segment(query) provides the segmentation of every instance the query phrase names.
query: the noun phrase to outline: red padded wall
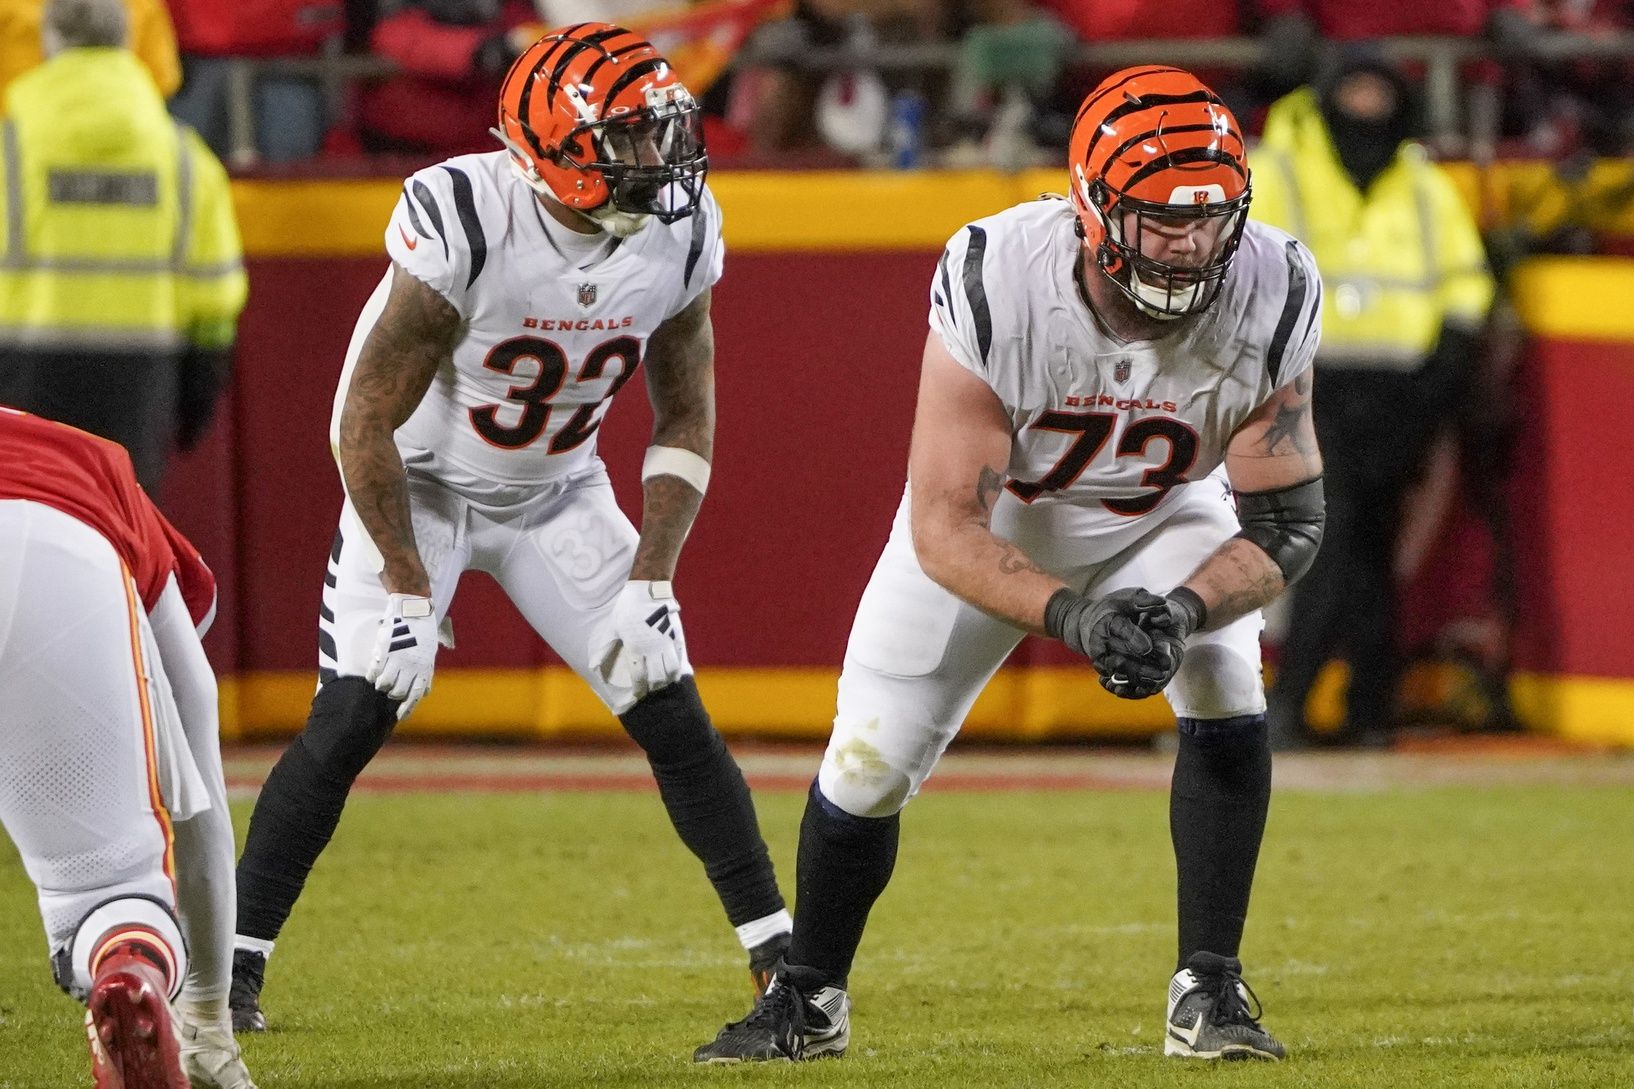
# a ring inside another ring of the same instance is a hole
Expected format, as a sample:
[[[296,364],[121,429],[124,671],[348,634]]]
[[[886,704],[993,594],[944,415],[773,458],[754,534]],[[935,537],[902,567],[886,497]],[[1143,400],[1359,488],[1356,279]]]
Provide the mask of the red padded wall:
[[[933,252],[735,255],[715,296],[720,424],[714,481],[678,575],[693,656],[700,664],[834,667],[840,661],[853,608],[883,542],[902,488]],[[319,591],[342,495],[326,438],[333,391],[355,316],[384,269],[384,258],[252,260],[232,405],[204,449],[178,464],[167,487],[166,506],[203,551],[222,581],[222,618],[208,645],[221,670],[312,670]],[[1521,668],[1616,677],[1634,674],[1625,649],[1634,644],[1634,582],[1619,576],[1634,529],[1634,450],[1623,415],[1634,399],[1634,345],[1539,342],[1527,359],[1526,420],[1512,488],[1522,624],[1516,643]],[[531,665],[550,658],[488,578],[474,574],[462,585],[454,613],[459,646],[439,664],[501,667]],[[651,418],[638,385],[630,387],[602,430],[602,451],[627,510],[638,517],[637,471]],[[1420,591],[1430,596],[1403,614],[1414,625],[1469,594],[1459,571],[1490,562],[1480,543],[1454,533],[1443,543]],[[1022,651],[1036,661],[1068,661],[1065,650],[1039,645]]]

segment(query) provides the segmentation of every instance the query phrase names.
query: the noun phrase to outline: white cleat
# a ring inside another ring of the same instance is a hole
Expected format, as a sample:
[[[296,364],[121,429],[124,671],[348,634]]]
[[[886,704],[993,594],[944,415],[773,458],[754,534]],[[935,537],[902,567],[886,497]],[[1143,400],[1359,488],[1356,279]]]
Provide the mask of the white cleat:
[[[1285,1054],[1284,1046],[1260,1026],[1257,998],[1253,1010],[1248,1002],[1255,997],[1241,977],[1241,964],[1235,959],[1200,951],[1172,978],[1169,991],[1164,1050],[1167,1056],[1211,1060],[1237,1060],[1244,1059],[1281,1060]]]
[[[227,1025],[201,1024],[183,1019],[180,1027],[182,1068],[194,1089],[257,1089],[243,1061],[239,1046]]]

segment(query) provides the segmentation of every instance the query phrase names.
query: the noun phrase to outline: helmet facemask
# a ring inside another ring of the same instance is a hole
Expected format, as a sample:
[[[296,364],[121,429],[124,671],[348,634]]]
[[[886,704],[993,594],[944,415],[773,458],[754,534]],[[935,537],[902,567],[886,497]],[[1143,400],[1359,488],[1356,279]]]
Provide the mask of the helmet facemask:
[[[1156,202],[1117,195],[1101,180],[1089,184],[1086,203],[1103,227],[1096,255],[1098,265],[1143,314],[1162,320],[1173,320],[1206,310],[1218,297],[1244,229],[1252,191],[1247,186],[1237,197],[1227,200],[1217,186],[1176,187],[1169,202]],[[1168,251],[1167,240],[1183,234],[1199,250],[1192,260],[1175,260],[1149,255]]]
[[[639,113],[613,117],[575,131],[564,144],[564,155],[567,148],[588,143],[596,155],[581,168],[599,172],[605,178],[610,194],[608,204],[617,212],[654,217],[667,225],[692,214],[700,201],[708,163],[702,135],[701,113],[689,94],[682,87],[654,88],[648,99],[663,98]]]
[[[533,154],[497,128],[489,130],[510,150],[512,164],[523,181],[540,194],[566,204],[533,162],[547,157],[570,176],[583,176],[578,188],[602,189],[607,195],[601,204],[591,208],[571,207],[617,237],[629,237],[643,228],[650,217],[668,225],[692,214],[700,201],[709,162],[702,135],[701,111],[683,86],[649,88],[646,107],[578,125],[554,147],[546,147],[525,123],[515,122],[523,137],[538,148]],[[576,102],[582,116],[594,111]]]

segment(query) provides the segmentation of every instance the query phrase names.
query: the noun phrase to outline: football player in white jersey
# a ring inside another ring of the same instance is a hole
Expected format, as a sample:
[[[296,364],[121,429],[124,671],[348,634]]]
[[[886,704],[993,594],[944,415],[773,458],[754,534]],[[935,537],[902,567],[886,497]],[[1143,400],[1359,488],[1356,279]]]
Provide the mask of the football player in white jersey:
[[[699,701],[671,579],[709,479],[714,427],[712,288],[722,270],[721,211],[703,182],[707,164],[696,103],[655,48],[626,29],[590,22],[547,34],[518,58],[501,91],[497,151],[454,158],[409,177],[385,233],[392,267],[359,316],[337,394],[332,439],[347,495],[326,578],[320,618],[320,683],[306,727],[275,766],[256,802],[238,872],[240,894],[233,1008],[240,1030],[265,1028],[259,997],[266,960],[315,860],[333,835],[352,781],[431,686],[436,649],[461,575],[471,568],[491,573],[539,635],[585,680],[646,752],[672,823],[704,865],[763,988],[791,927],[744,778]],[[596,449],[596,432],[613,397],[643,363],[656,422],[642,473],[644,506],[639,534],[621,512]]]
[[[1180,726],[1170,820],[1178,870],[1179,958],[1168,992],[1165,1052],[1176,1056],[1281,1058],[1284,1048],[1260,1026],[1237,956],[1271,788],[1259,646],[1261,609],[1309,566],[1323,526],[1322,467],[1311,424],[1311,362],[1317,345],[1320,283],[1309,254],[1286,234],[1245,220],[1251,193],[1240,128],[1220,99],[1187,72],[1146,66],[1113,75],[1083,102],[1069,151],[1071,201],[1042,198],[968,225],[952,239],[935,274],[906,495],[854,622],[839,688],[835,727],[800,829],[796,929],[785,961],[747,1019],[727,1026],[694,1056],[701,1063],[842,1055],[850,1039],[848,977],[869,910],[888,882],[897,852],[899,811],[919,790],[985,684],[1026,633],[1049,634],[1090,659],[1106,689],[1132,700],[1165,692]]]

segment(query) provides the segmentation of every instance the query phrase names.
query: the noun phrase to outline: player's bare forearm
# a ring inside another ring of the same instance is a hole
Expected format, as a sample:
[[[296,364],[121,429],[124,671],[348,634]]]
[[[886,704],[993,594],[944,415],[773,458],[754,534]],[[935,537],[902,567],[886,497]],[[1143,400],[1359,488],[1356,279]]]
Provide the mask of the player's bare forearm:
[[[1207,629],[1218,629],[1273,602],[1285,589],[1282,572],[1272,558],[1258,546],[1245,539],[1233,537],[1213,553],[1183,584],[1202,597],[1207,617]]]
[[[389,592],[429,596],[430,584],[414,540],[404,468],[392,436],[417,408],[442,361],[446,359],[459,335],[460,319],[454,308],[435,291],[403,270],[396,268],[386,306],[361,349],[343,404],[339,428],[339,461],[349,497],[358,516],[384,560],[383,581]]]
[[[630,577],[635,580],[669,580],[673,578],[681,550],[702,502],[702,495],[688,483],[675,476],[661,475],[645,481],[643,487],[644,501],[641,533]]]
[[[1272,394],[1232,436],[1225,455],[1225,467],[1233,488],[1240,493],[1276,492],[1320,478],[1323,468],[1312,416],[1313,376],[1308,371]],[[1205,602],[1208,629],[1217,629],[1272,602],[1287,588],[1283,572],[1274,558],[1253,541],[1234,536],[1211,555],[1185,582]]]
[[[993,533],[990,520],[1006,484],[1006,468],[1013,446],[1012,423],[992,389],[955,361],[938,334],[932,332],[927,338],[910,456],[911,522],[913,545],[922,568],[934,581],[973,606],[1026,630],[1043,633],[1045,604],[1064,584],[1039,568],[1017,545]]]
[[[992,508],[1002,491],[1005,475],[994,466],[984,466],[969,496],[942,491],[924,495],[913,492],[912,526],[916,554],[927,575],[954,595],[989,614],[1038,634],[1044,633],[1044,611],[1049,598],[1065,584],[1039,567],[1015,544],[993,533],[990,526]]]
[[[688,307],[659,326],[649,342],[646,359],[646,378],[654,415],[652,445],[689,451],[707,462],[712,460],[715,423],[714,342],[710,312],[711,292],[707,289]],[[704,499],[695,487],[677,475],[660,474],[643,481],[644,501],[640,537],[630,578],[640,580],[667,580],[673,578],[682,547]]]

